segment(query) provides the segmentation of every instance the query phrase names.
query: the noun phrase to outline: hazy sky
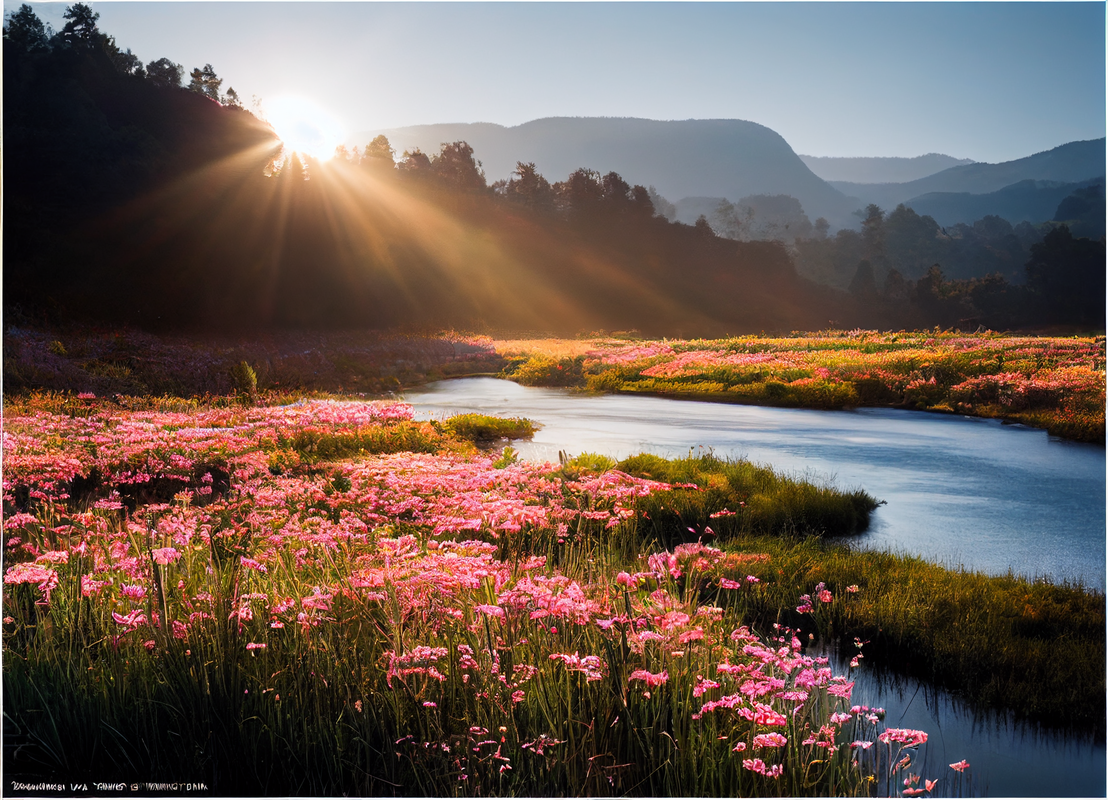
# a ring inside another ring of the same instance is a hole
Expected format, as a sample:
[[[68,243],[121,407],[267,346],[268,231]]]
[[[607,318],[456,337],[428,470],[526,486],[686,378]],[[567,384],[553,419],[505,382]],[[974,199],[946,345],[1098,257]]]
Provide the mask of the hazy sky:
[[[512,125],[548,116],[627,116],[657,119],[734,118],[755,121],[779,132],[798,153],[828,156],[913,156],[935,151],[992,163],[1017,158],[1071,141],[1105,136],[1105,3],[993,3],[517,3],[217,2],[92,2],[102,29],[146,62],[165,56],[189,69],[208,64],[245,99],[300,93],[333,113],[350,132],[422,123],[483,121]],[[65,3],[30,3],[44,20],[60,29]],[[18,8],[19,0],[5,0],[5,13]]]

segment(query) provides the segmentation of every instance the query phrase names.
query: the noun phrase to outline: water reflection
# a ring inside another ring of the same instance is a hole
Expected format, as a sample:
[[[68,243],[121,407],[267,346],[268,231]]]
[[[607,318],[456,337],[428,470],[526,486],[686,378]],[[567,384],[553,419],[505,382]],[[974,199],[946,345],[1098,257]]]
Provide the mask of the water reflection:
[[[927,731],[930,737],[921,752],[921,760],[913,765],[912,771],[928,779],[942,779],[936,793],[999,797],[1105,797],[1108,759],[1104,742],[1097,742],[1091,736],[1060,733],[1017,722],[1005,714],[976,712],[951,694],[924,683],[867,665],[863,664],[849,673],[855,682],[851,703],[887,709],[886,726]],[[847,674],[846,659],[839,656],[833,648],[819,647],[814,652],[829,656],[836,674]],[[970,767],[959,779],[949,765],[965,759]]]

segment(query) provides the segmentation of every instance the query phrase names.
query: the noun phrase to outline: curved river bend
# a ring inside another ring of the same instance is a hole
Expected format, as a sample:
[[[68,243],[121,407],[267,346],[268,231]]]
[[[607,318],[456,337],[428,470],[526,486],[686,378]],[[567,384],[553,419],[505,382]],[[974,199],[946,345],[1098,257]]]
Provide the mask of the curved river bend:
[[[846,488],[859,487],[887,503],[873,514],[869,531],[851,540],[861,547],[907,553],[946,565],[993,574],[1013,573],[1070,582],[1105,591],[1105,448],[1057,440],[1038,430],[988,420],[887,409],[864,409],[834,412],[718,404],[629,395],[580,395],[563,390],[532,388],[486,377],[438,382],[404,395],[422,420],[469,412],[529,418],[543,425],[532,441],[514,444],[524,459],[557,461],[559,451],[599,453],[619,458],[642,452],[678,457],[703,446],[722,457],[745,458],[781,471]],[[879,682],[862,669],[855,691],[857,701],[890,709],[888,724],[930,731],[928,776],[937,777],[947,764],[965,757],[973,766],[975,792],[996,796],[1105,796],[1105,744],[1041,733],[998,719],[980,719],[949,695],[911,682],[897,686]]]
[[[531,442],[513,443],[525,459],[557,461],[559,449],[573,455],[588,451],[620,458],[643,452],[676,457],[702,446],[723,457],[743,457],[788,473],[830,482],[843,489],[859,487],[887,503],[873,514],[869,531],[854,540],[863,547],[914,554],[947,566],[995,574],[1014,573],[1080,583],[1102,591],[1105,587],[1105,448],[1062,441],[1039,430],[982,419],[898,410],[817,411],[720,404],[630,395],[582,395],[561,390],[526,387],[490,377],[437,382],[403,397],[423,420],[467,412],[526,417],[543,424]]]

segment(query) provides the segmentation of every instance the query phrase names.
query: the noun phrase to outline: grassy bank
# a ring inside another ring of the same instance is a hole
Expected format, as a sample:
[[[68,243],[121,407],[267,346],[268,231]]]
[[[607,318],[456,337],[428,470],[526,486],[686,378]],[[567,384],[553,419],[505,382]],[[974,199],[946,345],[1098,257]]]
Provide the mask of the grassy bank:
[[[160,408],[131,411],[91,398],[69,408],[47,398],[7,410],[4,422],[5,520],[4,660],[5,774],[14,778],[200,781],[216,794],[362,795],[842,795],[894,790],[910,775],[925,733],[885,728],[878,713],[850,703],[851,678],[802,652],[807,635],[869,638],[862,655],[968,688],[970,699],[1037,719],[1096,729],[1088,710],[1104,698],[1104,597],[1083,590],[961,575],[915,561],[822,547],[819,535],[863,528],[874,499],[791,481],[743,463],[641,456],[615,465],[587,456],[557,465],[533,465],[482,455],[458,433],[523,431],[521,421],[463,420],[416,424],[403,404],[313,400],[280,407],[159,402]],[[960,774],[924,776],[951,792]]]
[[[583,387],[594,391],[636,393],[749,404],[824,409],[864,406],[897,407],[1007,419],[1048,430],[1052,434],[1078,441],[1104,443],[1105,337],[1038,337],[988,333],[850,331],[775,337],[739,337],[718,340],[656,341],[598,339],[572,347],[560,340],[495,343],[498,351],[513,360],[503,375],[526,385]]]

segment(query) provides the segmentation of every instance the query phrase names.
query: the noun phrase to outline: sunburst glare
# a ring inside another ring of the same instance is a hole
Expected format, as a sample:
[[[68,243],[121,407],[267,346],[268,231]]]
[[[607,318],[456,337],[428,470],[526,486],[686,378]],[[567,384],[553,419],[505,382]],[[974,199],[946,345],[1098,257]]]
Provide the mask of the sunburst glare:
[[[327,160],[334,155],[336,147],[343,142],[344,131],[340,122],[331,114],[306,98],[295,96],[282,96],[265,103],[265,116],[286,148],[319,160]]]

